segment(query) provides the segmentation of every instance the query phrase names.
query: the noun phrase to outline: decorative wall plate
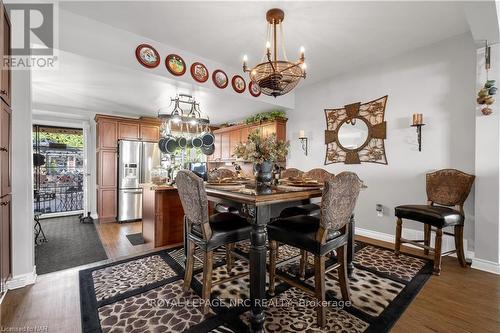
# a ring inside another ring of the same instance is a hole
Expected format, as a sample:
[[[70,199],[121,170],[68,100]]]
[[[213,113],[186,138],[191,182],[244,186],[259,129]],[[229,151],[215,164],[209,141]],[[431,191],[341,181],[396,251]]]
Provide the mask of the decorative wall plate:
[[[256,97],[260,96],[261,92],[259,85],[252,81],[249,84],[249,91],[252,96]]]
[[[166,57],[165,62],[165,64],[168,71],[172,74],[176,76],[182,76],[186,71],[186,65],[183,59],[179,56],[175,54],[170,54]]]
[[[140,64],[148,68],[154,68],[158,66],[160,62],[160,56],[158,52],[151,45],[147,44],[141,44],[136,47],[135,53],[136,57]]]
[[[212,77],[213,82],[217,88],[223,89],[227,87],[228,83],[228,78],[225,72],[219,69],[218,69],[213,72]]]
[[[192,77],[198,82],[202,83],[207,81],[209,77],[208,69],[207,69],[205,65],[199,62],[196,62],[191,65],[190,70]]]
[[[238,93],[242,93],[245,91],[246,87],[246,83],[244,79],[240,76],[239,75],[235,75],[232,79],[232,86],[234,90]]]
[[[325,165],[333,163],[358,164],[362,162],[368,162],[382,164],[388,164],[385,152],[384,141],[386,137],[386,122],[384,121],[385,109],[388,95],[364,104],[357,103],[346,105],[342,108],[334,109],[325,109],[327,128],[325,132],[325,140],[326,148]]]

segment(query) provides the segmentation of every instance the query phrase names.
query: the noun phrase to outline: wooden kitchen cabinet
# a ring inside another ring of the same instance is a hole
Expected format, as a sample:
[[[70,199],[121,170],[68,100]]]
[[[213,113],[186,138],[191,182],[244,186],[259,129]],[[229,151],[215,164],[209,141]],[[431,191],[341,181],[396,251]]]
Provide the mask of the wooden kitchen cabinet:
[[[234,154],[234,150],[236,147],[241,141],[241,131],[240,129],[236,129],[236,130],[229,132],[230,140],[230,149],[229,147],[230,152],[230,156],[231,158],[235,158],[236,157],[232,156]]]
[[[121,139],[130,139],[135,140],[139,138],[139,129],[140,125],[137,123],[131,123],[119,122],[118,125],[118,138]]]
[[[11,250],[12,244],[11,240],[12,220],[11,170],[12,146],[11,142],[12,134],[12,113],[10,108],[11,102],[11,77],[10,68],[0,70],[0,95],[1,99],[0,122],[0,299],[6,291],[6,283],[11,275]],[[9,18],[1,0],[0,3],[0,39],[0,54],[3,60],[4,55],[8,56],[11,54],[10,37],[10,23]]]
[[[246,143],[247,139],[248,141],[248,136],[250,133],[251,132],[249,127],[247,126],[246,126],[240,129],[240,139],[242,143]]]
[[[0,277],[1,291],[5,291],[5,284],[11,273],[11,227],[12,215],[11,194],[5,196],[0,199],[0,230],[1,240],[0,247],[1,247],[0,254]]]
[[[116,221],[117,213],[117,190],[112,188],[107,189],[105,188],[99,188],[98,191],[97,205],[99,220],[102,223],[111,222]]]
[[[117,152],[112,150],[104,150],[99,152],[97,174],[98,172],[98,183],[100,187],[117,187]]]
[[[96,126],[97,130],[97,148],[106,149],[112,149],[117,148],[118,126],[117,121],[105,119],[98,121]]]
[[[5,102],[1,101],[0,128],[0,163],[1,175],[0,182],[1,186],[0,193],[0,197],[4,196],[11,193],[11,155],[12,157],[11,148],[12,148],[11,143],[11,111]]]
[[[141,123],[140,128],[140,134],[139,136],[141,141],[147,141],[158,142],[159,140],[160,133],[159,132],[159,126],[149,125],[142,125]]]
[[[10,60],[11,50],[10,43],[11,45],[11,27],[10,20],[8,14],[2,4],[1,7],[2,33],[1,52],[3,63],[4,64],[6,60]],[[10,66],[6,68],[1,70],[1,84],[0,95],[2,100],[9,106],[11,106],[11,73]]]
[[[215,161],[221,159],[221,143],[222,135],[219,133],[215,133],[214,131],[214,152],[213,154],[208,156],[208,161]]]
[[[221,159],[226,160],[230,159],[231,158],[230,143],[230,132],[225,132],[221,133]]]
[[[276,134],[278,140],[286,141],[286,120],[276,120],[276,121],[257,124],[245,124],[226,127],[213,131],[215,138],[215,147],[216,149],[214,153],[208,160],[210,162],[216,162],[218,161],[225,162],[234,160],[233,154],[235,146],[240,142],[246,142],[249,134],[254,130],[259,129],[263,137],[266,137],[272,134]]]

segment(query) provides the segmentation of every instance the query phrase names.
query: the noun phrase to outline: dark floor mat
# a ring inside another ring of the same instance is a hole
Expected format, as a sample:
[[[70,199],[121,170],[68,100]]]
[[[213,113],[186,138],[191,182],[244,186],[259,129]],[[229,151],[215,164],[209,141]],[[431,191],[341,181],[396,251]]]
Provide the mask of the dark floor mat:
[[[97,231],[94,224],[80,223],[78,216],[63,217],[39,220],[47,238],[47,242],[43,242],[35,247],[35,259],[37,274],[44,274],[69,268],[87,264],[107,259],[107,256],[99,238]]]
[[[138,245],[140,245],[145,243],[142,233],[134,233],[136,234],[132,234],[126,235],[126,236],[130,243],[135,246]]]

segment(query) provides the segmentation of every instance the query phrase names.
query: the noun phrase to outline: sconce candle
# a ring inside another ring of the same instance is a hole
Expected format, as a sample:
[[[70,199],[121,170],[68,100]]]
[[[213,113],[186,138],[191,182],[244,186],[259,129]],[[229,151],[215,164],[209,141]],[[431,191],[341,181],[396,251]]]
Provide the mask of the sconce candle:
[[[414,115],[413,113],[413,125],[419,125],[423,124],[423,114],[419,113],[415,113]]]
[[[301,143],[301,144],[302,149],[307,157],[308,154],[308,139],[305,134],[305,131],[303,130],[299,130],[299,139]]]
[[[423,114],[413,114],[413,122],[412,127],[416,127],[417,132],[418,150],[421,151],[422,151],[422,128],[425,124],[423,122]]]

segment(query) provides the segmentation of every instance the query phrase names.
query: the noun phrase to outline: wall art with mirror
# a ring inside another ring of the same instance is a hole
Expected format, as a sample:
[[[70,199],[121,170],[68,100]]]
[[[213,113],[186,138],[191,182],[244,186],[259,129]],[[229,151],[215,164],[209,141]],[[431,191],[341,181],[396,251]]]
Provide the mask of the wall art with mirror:
[[[384,118],[388,95],[375,100],[362,104],[360,102],[346,105],[342,108],[334,109],[325,109],[327,128],[325,132],[325,140],[326,148],[325,165],[334,163],[359,164],[362,162],[366,162],[382,164],[388,164],[385,152],[384,141],[386,138],[386,122]]]

